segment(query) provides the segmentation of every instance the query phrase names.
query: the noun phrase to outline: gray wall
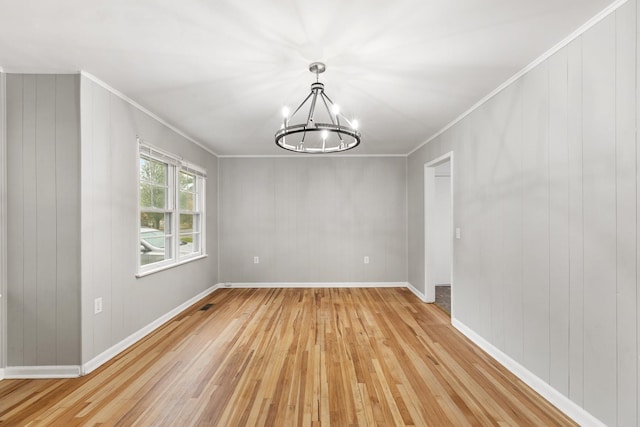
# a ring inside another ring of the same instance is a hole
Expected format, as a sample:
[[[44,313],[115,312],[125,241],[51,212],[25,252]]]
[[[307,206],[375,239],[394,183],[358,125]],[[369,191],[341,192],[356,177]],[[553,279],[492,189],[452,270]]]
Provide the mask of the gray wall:
[[[462,230],[462,239],[454,241],[454,316],[495,346],[608,425],[637,425],[638,382],[637,359],[639,306],[637,284],[638,253],[637,249],[638,155],[635,132],[637,117],[637,20],[636,1],[630,1],[444,133],[409,157],[409,282],[423,290],[423,164],[449,151],[454,151],[454,225]]]
[[[79,137],[79,77],[75,75],[8,75],[7,76],[7,152],[8,174],[8,309],[7,366],[76,365],[80,363],[80,264]]]
[[[450,176],[435,176],[435,200],[437,207],[433,213],[434,217],[433,244],[436,249],[433,255],[433,265],[434,271],[433,280],[436,285],[451,284],[452,237],[451,198]]]
[[[406,158],[402,157],[288,157],[276,158],[220,158],[220,282],[406,282],[407,255],[406,232]],[[260,256],[260,264],[254,264],[254,256]],[[369,256],[371,262],[365,265],[363,256]]]
[[[82,75],[81,80],[81,153],[81,172],[82,252],[81,256],[82,298],[82,363],[85,363],[131,334],[203,291],[217,283],[218,270],[217,259],[217,158]],[[206,197],[206,229],[208,257],[141,278],[135,278],[138,254],[137,203],[138,146],[136,140],[137,136],[159,148],[169,151],[207,170]],[[93,314],[93,300],[98,297],[103,297],[103,313]]]
[[[2,296],[0,299],[0,371],[6,366],[6,324],[7,266],[6,236],[7,230],[7,196],[6,192],[7,188],[7,178],[6,169],[7,165],[6,152],[6,76],[0,69],[0,293]]]

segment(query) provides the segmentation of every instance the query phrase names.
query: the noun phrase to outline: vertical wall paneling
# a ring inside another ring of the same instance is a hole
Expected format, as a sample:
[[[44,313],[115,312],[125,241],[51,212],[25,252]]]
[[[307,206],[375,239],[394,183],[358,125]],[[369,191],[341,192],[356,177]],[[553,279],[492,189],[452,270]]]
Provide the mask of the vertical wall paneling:
[[[29,309],[25,302],[37,303],[37,264],[38,260],[37,239],[37,187],[36,180],[37,174],[36,151],[36,76],[29,75],[23,77],[23,131],[22,135],[23,151],[23,166],[22,170],[23,178],[23,234],[24,248],[23,294],[21,303],[25,305],[23,309],[23,344],[24,348],[23,361],[24,365],[29,366],[37,365],[37,310]]]
[[[584,320],[583,307],[584,301],[583,284],[584,278],[583,247],[583,219],[582,132],[582,39],[578,38],[567,46],[567,84],[568,88],[567,99],[568,108],[567,129],[569,189],[568,199],[569,207],[569,302],[567,310],[569,315],[569,397],[580,406],[583,402],[584,352],[583,339],[584,330],[583,325]]]
[[[109,102],[111,94],[106,91],[98,91],[94,94],[92,109],[93,117],[100,117],[100,120],[95,120],[93,124],[93,158],[91,169],[94,195],[93,200],[93,223],[95,240],[91,242],[92,255],[93,259],[99,261],[94,264],[94,276],[91,282],[92,290],[92,298],[102,298],[103,311],[94,316],[94,345],[98,348],[107,349],[111,340],[111,313],[112,307],[111,300],[112,278],[112,178],[112,145],[109,137],[110,113],[110,107]]]
[[[10,278],[8,286],[9,309],[8,328],[8,366],[74,365],[79,363],[80,330],[79,311],[79,183],[79,151],[78,76],[34,75],[9,75],[7,81],[7,103],[9,108],[7,126],[7,151],[9,167],[8,186],[8,227],[10,231],[8,243],[12,249],[8,270]]]
[[[525,364],[532,372],[545,381],[549,380],[549,180],[548,174],[549,162],[549,118],[548,114],[549,102],[549,87],[548,60],[523,77],[524,90],[523,99],[523,232],[523,335]]]
[[[522,83],[517,81],[503,92],[507,103],[506,119],[504,123],[504,138],[500,152],[501,156],[502,184],[499,191],[502,207],[503,248],[504,260],[503,264],[505,340],[504,351],[519,362],[523,364],[523,327],[522,268],[523,262],[522,255],[522,232],[523,228],[522,197],[522,114],[523,110],[522,99]],[[499,118],[494,119],[500,123]]]
[[[410,251],[424,244],[420,220],[424,214],[424,205],[414,202],[422,185],[422,165],[453,149],[456,161],[454,172],[455,227],[462,229],[461,239],[454,240],[455,320],[474,331],[548,385],[540,388],[556,399],[559,392],[590,414],[581,419],[588,425],[590,415],[607,425],[637,425],[640,403],[638,361],[640,326],[637,267],[640,263],[638,228],[639,193],[637,131],[640,70],[639,64],[640,16],[636,0],[630,0],[573,40],[425,146],[411,154],[407,161]],[[410,255],[408,265],[410,281],[419,275],[423,260]],[[504,337],[500,336],[499,315],[493,310],[503,304]],[[502,267],[496,267],[492,262],[496,249],[503,261]],[[496,281],[502,279],[502,295],[495,295]],[[501,246],[492,241],[494,235],[501,236]],[[492,201],[500,207],[494,211]],[[497,168],[487,167],[493,161]]]
[[[7,75],[7,175],[9,180],[7,187],[7,198],[8,244],[12,249],[7,255],[8,270],[7,305],[7,365],[23,365],[24,346],[23,342],[24,332],[23,304],[19,303],[23,299],[24,267],[24,260],[23,217],[22,213],[24,200],[22,167],[23,159],[23,80],[22,76]]]
[[[477,180],[477,145],[475,144],[472,117],[467,117],[458,126],[456,146],[459,148],[454,152],[454,161],[453,178],[455,187],[454,192],[454,211],[455,227],[461,227],[461,239],[454,239],[454,283],[451,290],[455,295],[455,308],[451,307],[465,323],[473,324],[478,315],[477,292],[477,261],[481,249],[475,238],[474,221],[478,213],[474,184]],[[414,216],[415,234],[421,236],[425,235],[422,229],[424,219],[423,212],[419,212]],[[423,164],[434,158],[438,157],[441,153],[437,151],[431,153],[427,151],[423,156],[418,156],[417,162],[420,166],[420,173]],[[420,179],[410,183],[412,187],[422,180],[422,176]],[[414,230],[410,229],[409,235],[414,235]],[[420,243],[425,246],[421,238]],[[416,268],[419,272],[421,267]]]
[[[107,140],[124,139],[129,143],[111,144],[112,155],[110,161],[110,171],[118,170],[118,173],[111,173],[111,183],[113,194],[111,221],[112,234],[110,246],[111,254],[110,259],[118,259],[119,254],[128,254],[127,258],[117,262],[112,262],[111,269],[112,278],[110,296],[111,302],[109,306],[111,321],[110,331],[113,341],[117,342],[127,337],[125,316],[127,312],[127,303],[129,290],[127,285],[131,275],[131,271],[135,271],[138,255],[132,244],[132,235],[136,235],[138,231],[136,230],[137,218],[132,218],[128,215],[116,214],[120,212],[129,212],[136,211],[137,198],[117,197],[117,194],[128,194],[132,182],[137,182],[137,170],[131,167],[124,167],[123,163],[136,164],[137,148],[135,132],[130,124],[131,118],[126,109],[114,108],[119,101],[114,95],[109,95],[110,121],[114,123],[127,123],[128,134],[120,135],[110,127]]]
[[[583,35],[583,158],[584,256],[584,408],[608,425],[614,425],[616,420],[616,399],[603,399],[602,396],[615,396],[616,390],[616,190],[615,96],[616,92],[615,71],[615,16],[611,15]]]
[[[57,232],[56,249],[57,256],[56,275],[56,322],[56,363],[61,365],[78,364],[80,357],[80,284],[79,280],[80,268],[80,237],[79,233],[80,221],[80,196],[79,103],[79,78],[75,75],[57,75],[56,79],[55,178],[57,195],[56,212],[56,228]]]
[[[55,79],[55,75],[37,75],[36,80],[36,123],[35,133],[36,143],[35,178],[36,220],[35,224],[36,236],[36,292],[37,309],[36,313],[36,348],[37,352],[36,365],[55,365],[56,347],[56,292],[57,258],[56,243],[57,237],[56,222],[55,135]]]
[[[568,110],[567,51],[561,50],[549,59],[549,231],[549,305],[550,321],[549,325],[550,343],[550,385],[568,397],[569,381],[569,313],[567,309],[569,302],[569,197],[567,121]]]
[[[7,158],[6,135],[6,76],[0,68],[0,369],[3,369],[6,365],[7,303],[7,202]]]
[[[638,149],[639,139],[638,127],[640,123],[640,107],[638,103],[640,100],[640,5],[637,0],[633,0],[635,7],[635,11],[636,34],[635,32],[636,48],[635,52],[636,60],[635,95],[636,131],[635,135],[636,153],[636,176],[635,180],[636,188],[636,218],[640,209],[640,170],[637,169],[640,165],[640,149]],[[640,352],[640,313],[637,312],[640,310],[640,292],[638,291],[640,284],[640,276],[637,271],[640,264],[640,235],[638,228],[638,222],[636,222],[636,257],[635,261],[636,271],[636,280],[635,284],[636,292],[636,350]],[[636,416],[640,418],[640,361],[636,358]],[[636,424],[640,424],[640,419],[638,419]],[[636,357],[640,357],[639,353]]]
[[[7,270],[7,165],[6,126],[6,75],[0,68],[0,295],[0,369],[6,368],[7,338],[7,279],[8,277]]]
[[[478,242],[481,246],[477,267],[478,275],[487,279],[485,283],[478,283],[479,325],[480,330],[484,331],[496,341],[496,345],[500,346],[500,341],[495,335],[501,335],[502,298],[495,298],[500,293],[501,277],[501,266],[497,256],[501,242],[501,231],[495,226],[499,219],[499,202],[494,198],[496,181],[496,161],[499,157],[498,148],[499,131],[492,118],[497,112],[498,100],[493,98],[479,109],[479,120],[474,122],[478,140],[487,142],[485,146],[479,153],[478,164],[478,177],[476,190],[478,207],[478,221],[476,225]]]
[[[635,1],[630,1],[615,12],[616,26],[616,107],[616,127],[615,131],[616,149],[616,173],[617,283],[617,381],[617,426],[637,425],[637,413],[636,409],[637,397],[636,295],[636,188],[636,92],[628,89],[635,87],[636,77],[636,18]]]
[[[93,291],[91,286],[94,275],[94,259],[92,255],[92,247],[95,237],[93,199],[95,195],[93,190],[95,186],[93,181],[92,166],[94,159],[93,122],[94,118],[93,111],[93,83],[85,78],[80,78],[81,133],[80,168],[81,177],[80,181],[81,221],[81,321],[82,328],[81,333],[81,360],[83,364],[95,355],[93,349],[94,324],[92,320],[93,312]]]

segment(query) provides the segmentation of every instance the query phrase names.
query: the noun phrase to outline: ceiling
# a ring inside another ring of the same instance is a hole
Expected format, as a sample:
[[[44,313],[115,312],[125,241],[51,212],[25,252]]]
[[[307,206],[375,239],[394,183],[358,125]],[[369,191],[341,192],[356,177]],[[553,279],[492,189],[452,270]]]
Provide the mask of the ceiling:
[[[348,117],[359,119],[363,143],[350,154],[407,154],[547,50],[552,47],[610,4],[611,0],[335,0],[313,1],[304,0],[110,0],[18,0],[2,2],[0,18],[0,65],[8,72],[74,72],[83,70],[99,78],[216,153],[223,155],[283,155],[289,153],[276,147],[272,136],[281,124],[281,106],[296,107],[308,93],[314,77],[308,70],[309,62],[324,61],[328,70],[320,76],[327,93]]]

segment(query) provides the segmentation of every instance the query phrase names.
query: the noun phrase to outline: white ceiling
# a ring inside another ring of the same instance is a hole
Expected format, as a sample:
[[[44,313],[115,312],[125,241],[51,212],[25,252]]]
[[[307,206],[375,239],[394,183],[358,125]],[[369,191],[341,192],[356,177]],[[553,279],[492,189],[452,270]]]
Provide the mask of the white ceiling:
[[[282,105],[293,108],[305,98],[314,77],[308,70],[308,63],[319,60],[327,63],[327,72],[320,76],[328,94],[348,116],[359,119],[363,143],[350,154],[406,154],[610,4],[612,0],[328,0],[311,2],[306,0],[110,0],[5,0],[0,3],[0,65],[8,72],[65,72],[85,70],[118,90],[220,155],[287,154],[273,143],[273,135],[280,125]]]

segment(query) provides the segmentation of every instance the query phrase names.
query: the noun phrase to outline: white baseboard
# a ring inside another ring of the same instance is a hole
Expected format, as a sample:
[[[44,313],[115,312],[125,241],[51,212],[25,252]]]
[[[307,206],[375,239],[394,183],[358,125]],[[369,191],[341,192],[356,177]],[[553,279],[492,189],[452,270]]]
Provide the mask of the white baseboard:
[[[212,293],[221,287],[220,284],[216,284],[185,302],[124,339],[103,352],[81,366],[81,375],[85,375],[90,373],[102,365],[110,360],[118,354],[125,350],[168,321],[201,299]]]
[[[245,282],[229,282],[227,283],[222,283],[220,287],[231,288],[360,288],[403,287],[407,287],[407,282]]]
[[[407,288],[414,294],[422,301],[426,303],[427,302],[425,294],[421,292],[410,283],[406,283]]]
[[[457,319],[452,318],[452,325],[463,334],[534,390],[581,426],[606,427],[606,425],[544,381],[504,353]]]
[[[0,368],[0,381],[6,378],[5,375],[5,370],[4,368]]]
[[[4,368],[4,379],[39,379],[62,378],[77,378],[80,374],[80,366],[76,365],[70,365],[66,366],[30,366],[8,367]]]

